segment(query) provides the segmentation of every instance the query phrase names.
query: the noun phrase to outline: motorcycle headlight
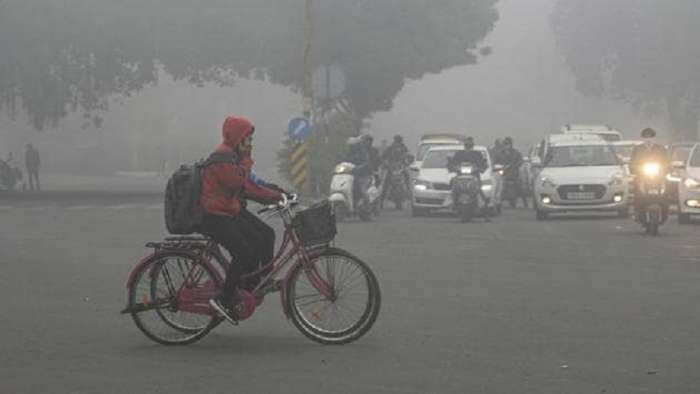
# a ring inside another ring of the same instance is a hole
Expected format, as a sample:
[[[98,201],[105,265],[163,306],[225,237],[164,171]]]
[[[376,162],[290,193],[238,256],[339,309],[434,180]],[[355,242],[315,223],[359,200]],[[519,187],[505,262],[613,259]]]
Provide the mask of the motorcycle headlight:
[[[643,164],[642,168],[642,172],[645,176],[650,177],[655,177],[659,175],[661,170],[659,163],[651,162]]]
[[[490,192],[493,188],[492,181],[482,181],[482,185],[481,187],[482,191],[486,192]]]
[[[688,188],[696,188],[700,187],[700,181],[696,180],[692,178],[686,178],[684,182],[685,186]]]
[[[541,186],[545,188],[556,188],[556,184],[550,179],[546,177],[541,177],[540,182],[541,182]]]
[[[624,180],[625,180],[624,176],[621,174],[614,174],[609,183],[610,186],[620,186],[624,184]]]
[[[414,183],[414,189],[418,191],[422,191],[427,190],[431,188],[431,183],[427,181],[420,180],[416,180]]]

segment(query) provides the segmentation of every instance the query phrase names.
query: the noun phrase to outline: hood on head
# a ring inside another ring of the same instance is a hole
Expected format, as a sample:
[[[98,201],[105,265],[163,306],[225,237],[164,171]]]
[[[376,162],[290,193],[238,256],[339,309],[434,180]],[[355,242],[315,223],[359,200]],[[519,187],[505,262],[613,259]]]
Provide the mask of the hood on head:
[[[230,148],[235,149],[240,144],[242,140],[253,132],[253,125],[249,120],[243,117],[235,117],[227,117],[223,125],[222,130],[223,144]]]

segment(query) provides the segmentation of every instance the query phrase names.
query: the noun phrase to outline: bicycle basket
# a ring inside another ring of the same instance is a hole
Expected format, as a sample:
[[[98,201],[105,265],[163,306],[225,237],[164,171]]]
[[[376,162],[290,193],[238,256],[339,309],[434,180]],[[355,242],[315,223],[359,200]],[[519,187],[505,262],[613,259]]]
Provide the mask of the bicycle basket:
[[[335,217],[332,211],[331,204],[327,201],[322,201],[302,211],[298,212],[292,221],[292,225],[296,233],[303,245],[307,247],[328,244],[335,238],[337,231]]]

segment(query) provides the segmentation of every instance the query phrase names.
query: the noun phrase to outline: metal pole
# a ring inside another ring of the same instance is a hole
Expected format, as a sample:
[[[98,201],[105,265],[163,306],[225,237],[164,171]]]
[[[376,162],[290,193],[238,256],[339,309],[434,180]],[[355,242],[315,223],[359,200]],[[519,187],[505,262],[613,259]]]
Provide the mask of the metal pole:
[[[312,35],[313,31],[312,26],[312,0],[305,0],[304,38],[304,47],[303,56],[304,68],[303,91],[303,113],[306,118],[310,119],[312,112],[312,100],[313,96],[312,87],[312,74],[311,51]]]

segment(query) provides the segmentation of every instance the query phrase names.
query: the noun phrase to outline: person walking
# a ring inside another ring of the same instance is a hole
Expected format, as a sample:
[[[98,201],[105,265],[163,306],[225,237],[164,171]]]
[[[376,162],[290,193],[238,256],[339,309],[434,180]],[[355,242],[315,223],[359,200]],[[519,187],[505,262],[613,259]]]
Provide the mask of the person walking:
[[[38,173],[41,165],[40,156],[38,150],[31,144],[27,144],[25,152],[25,162],[29,184],[30,190],[35,190],[40,191],[41,189]]]

